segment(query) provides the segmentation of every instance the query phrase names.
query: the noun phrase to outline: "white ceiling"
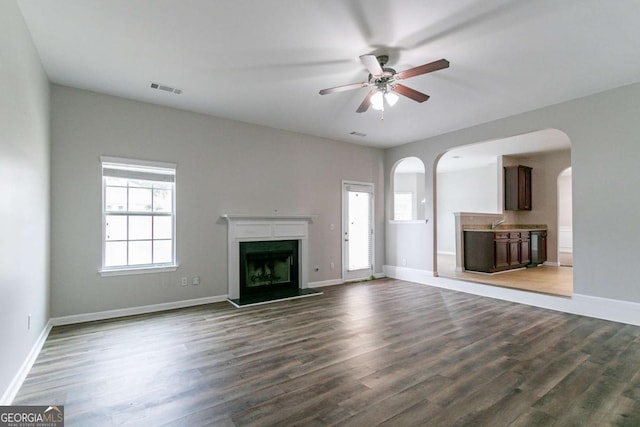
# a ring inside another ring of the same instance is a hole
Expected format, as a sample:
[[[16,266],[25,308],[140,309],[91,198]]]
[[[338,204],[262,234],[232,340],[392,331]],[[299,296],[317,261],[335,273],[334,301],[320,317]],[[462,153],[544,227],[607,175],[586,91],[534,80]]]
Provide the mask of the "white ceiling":
[[[640,0],[351,0],[17,0],[51,82],[271,127],[379,147],[389,147],[425,138],[627,84],[640,81],[640,36]],[[405,98],[386,110],[383,121],[374,109],[359,115],[355,111],[368,89],[319,96],[319,89],[367,80],[367,73],[358,58],[361,54],[389,54],[389,66],[399,71],[446,57],[452,67],[405,81],[406,85],[432,95],[423,105]],[[180,95],[149,89],[151,81],[183,89]],[[353,131],[364,133],[365,137],[349,135]]]

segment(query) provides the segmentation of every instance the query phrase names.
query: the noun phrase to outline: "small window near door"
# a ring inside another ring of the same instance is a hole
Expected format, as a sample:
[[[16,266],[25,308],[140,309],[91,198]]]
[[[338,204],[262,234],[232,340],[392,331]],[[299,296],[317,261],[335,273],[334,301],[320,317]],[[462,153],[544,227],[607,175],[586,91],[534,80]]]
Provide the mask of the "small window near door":
[[[416,157],[409,157],[401,160],[397,163],[393,171],[392,179],[393,193],[393,219],[397,221],[405,221],[420,220],[425,218],[425,171],[423,162]]]
[[[394,192],[394,204],[395,220],[413,220],[413,208],[414,204],[413,199],[414,193],[410,192]]]

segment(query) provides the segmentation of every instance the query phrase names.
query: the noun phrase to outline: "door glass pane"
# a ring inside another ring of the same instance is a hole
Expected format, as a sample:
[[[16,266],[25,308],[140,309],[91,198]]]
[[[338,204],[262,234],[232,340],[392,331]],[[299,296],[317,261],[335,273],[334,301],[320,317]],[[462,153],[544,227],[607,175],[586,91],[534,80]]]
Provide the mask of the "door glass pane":
[[[152,239],[152,216],[129,216],[129,240],[135,240]]]
[[[371,236],[370,215],[370,193],[364,192],[348,191],[348,198],[348,270],[350,271],[370,268],[370,240]]]
[[[129,265],[150,264],[152,263],[152,254],[151,241],[135,241],[133,242],[129,242]]]

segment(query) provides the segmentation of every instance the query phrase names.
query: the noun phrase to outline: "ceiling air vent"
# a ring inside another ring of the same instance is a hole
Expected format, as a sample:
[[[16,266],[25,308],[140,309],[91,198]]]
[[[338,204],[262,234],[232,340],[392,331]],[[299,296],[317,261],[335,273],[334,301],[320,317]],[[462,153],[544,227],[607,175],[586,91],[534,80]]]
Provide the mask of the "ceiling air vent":
[[[181,94],[183,90],[160,84],[156,83],[151,83],[150,87],[153,89],[156,89],[177,94]]]
[[[350,135],[362,137],[364,137],[367,135],[365,134],[360,132],[354,131],[353,131],[349,133],[351,134]]]

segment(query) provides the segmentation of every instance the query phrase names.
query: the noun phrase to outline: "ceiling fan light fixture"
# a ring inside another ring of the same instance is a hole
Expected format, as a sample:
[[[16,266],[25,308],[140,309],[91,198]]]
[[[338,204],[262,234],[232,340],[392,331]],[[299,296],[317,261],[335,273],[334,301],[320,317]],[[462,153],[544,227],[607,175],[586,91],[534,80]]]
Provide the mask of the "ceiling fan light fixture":
[[[383,102],[384,103],[383,93],[384,92],[378,91],[370,98],[372,108],[376,110],[383,110],[384,108]]]
[[[399,98],[399,96],[392,92],[385,92],[384,97],[388,104],[391,106],[395,105]]]
[[[369,73],[367,82],[354,83],[320,90],[318,94],[322,95],[367,87],[373,87],[367,94],[362,102],[356,110],[357,113],[365,113],[370,107],[383,112],[385,100],[391,108],[399,99],[398,95],[402,95],[416,102],[421,103],[429,100],[429,95],[423,93],[399,83],[398,81],[429,73],[449,67],[450,63],[445,58],[399,72],[391,68],[383,68],[388,60],[388,55],[378,55],[366,54],[359,57],[362,63]]]

